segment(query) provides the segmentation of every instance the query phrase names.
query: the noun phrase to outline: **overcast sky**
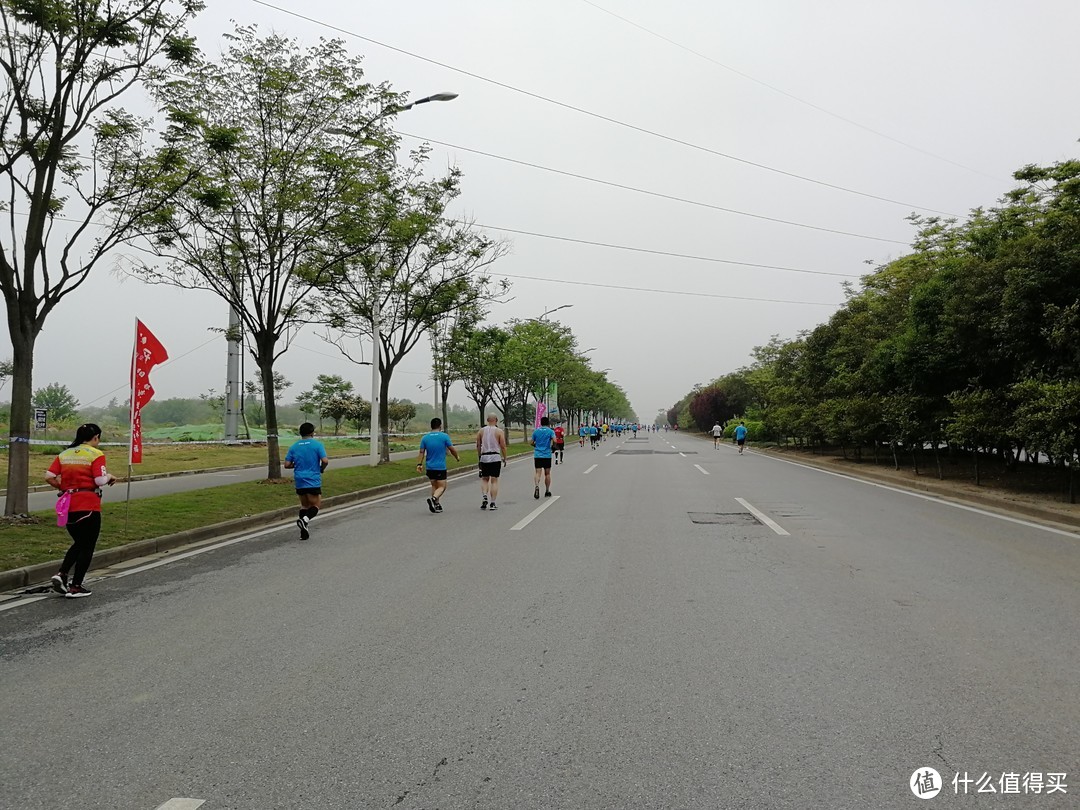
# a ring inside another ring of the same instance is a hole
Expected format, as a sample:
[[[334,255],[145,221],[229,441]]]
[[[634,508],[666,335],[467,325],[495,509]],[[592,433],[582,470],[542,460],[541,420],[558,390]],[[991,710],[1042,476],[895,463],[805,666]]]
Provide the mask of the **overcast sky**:
[[[648,421],[692,388],[749,363],[751,350],[776,334],[787,339],[826,320],[844,300],[841,283],[904,253],[913,233],[906,215],[938,211],[963,216],[973,207],[993,205],[1012,185],[1011,173],[1022,165],[1076,158],[1080,115],[1072,90],[1080,73],[1080,4],[1070,0],[918,0],[902,3],[783,0],[749,2],[618,0],[413,0],[407,3],[276,0],[277,10],[254,0],[211,0],[193,27],[203,52],[216,56],[232,20],[295,36],[305,44],[336,35],[365,60],[367,76],[418,98],[442,90],[461,94],[454,102],[419,106],[397,118],[398,131],[451,145],[434,147],[432,170],[458,164],[465,174],[457,211],[485,226],[665,253],[789,268],[767,269],[494,231],[512,242],[512,252],[492,269],[513,281],[513,301],[493,308],[489,320],[499,323],[574,304],[554,316],[571,328],[592,360],[626,391],[639,416]],[[153,372],[157,397],[190,396],[225,385],[226,347],[222,337],[206,330],[227,324],[226,305],[211,296],[119,279],[108,264],[51,315],[37,345],[34,388],[59,380],[87,406],[125,398],[134,318],[140,317],[164,343],[174,360]],[[370,370],[352,365],[311,331],[302,333],[277,367],[294,383],[284,400],[307,388],[318,373],[341,374],[370,395]],[[429,357],[419,349],[397,371],[390,395],[431,401]],[[102,312],[100,337],[90,338],[74,309],[89,300]],[[665,199],[496,159],[479,152],[684,200]],[[800,224],[810,228],[725,212],[717,207]],[[468,403],[463,390],[454,389],[450,402]]]

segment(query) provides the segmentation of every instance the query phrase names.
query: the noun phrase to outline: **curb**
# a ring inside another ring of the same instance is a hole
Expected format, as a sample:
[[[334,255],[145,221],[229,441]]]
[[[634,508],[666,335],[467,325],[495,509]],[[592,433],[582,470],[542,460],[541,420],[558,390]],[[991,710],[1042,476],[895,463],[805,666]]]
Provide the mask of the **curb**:
[[[136,558],[167,551],[180,547],[222,538],[228,535],[263,527],[295,516],[297,507],[294,505],[159,537],[140,540],[96,552],[94,556],[91,571]],[[57,570],[63,560],[55,560],[0,572],[0,594],[47,582]],[[425,485],[427,478],[419,480],[406,480],[325,498],[323,502],[323,510],[369,500],[374,500],[385,495]],[[458,471],[448,476],[448,481],[476,476],[475,465],[468,465],[474,469]]]

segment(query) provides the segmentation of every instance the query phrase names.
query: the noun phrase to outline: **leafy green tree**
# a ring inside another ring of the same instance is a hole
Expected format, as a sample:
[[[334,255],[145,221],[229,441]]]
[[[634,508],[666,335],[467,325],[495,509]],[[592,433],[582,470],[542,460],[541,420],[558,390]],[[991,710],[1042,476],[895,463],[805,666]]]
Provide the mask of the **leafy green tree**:
[[[503,348],[510,336],[506,330],[496,325],[482,328],[460,330],[448,348],[446,361],[449,375],[461,381],[478,410],[479,416],[478,425],[484,425],[487,416],[485,412],[489,403],[493,401],[495,388],[499,378],[499,364]]]
[[[399,107],[398,97],[385,86],[365,82],[360,59],[348,55],[341,40],[325,40],[307,49],[280,35],[258,36],[255,27],[239,26],[227,38],[230,44],[218,62],[200,61],[181,77],[154,83],[156,100],[173,111],[168,136],[197,172],[197,179],[179,193],[172,193],[158,215],[141,219],[136,244],[164,261],[134,261],[128,271],[147,282],[211,291],[237,312],[260,374],[267,431],[268,478],[281,477],[274,363],[288,347],[289,339],[308,318],[306,299],[358,251],[359,222],[368,222],[369,193],[391,156],[395,139],[386,122]],[[360,139],[335,135],[330,131],[364,121],[364,131],[387,148],[373,150]]]
[[[398,433],[406,433],[409,424],[415,417],[417,412],[416,405],[410,401],[394,399],[387,403],[387,410],[388,417]]]
[[[381,185],[366,194],[375,215],[359,225],[355,243],[368,243],[341,263],[342,272],[326,280],[324,297],[318,303],[318,318],[329,327],[326,336],[352,362],[360,362],[355,346],[368,346],[377,320],[379,335],[378,358],[381,383],[379,401],[388,402],[393,371],[424,335],[460,314],[479,318],[485,304],[498,299],[508,290],[508,281],[496,282],[483,271],[506,252],[505,246],[486,237],[471,225],[447,216],[448,207],[460,193],[460,171],[454,168],[443,178],[424,179],[423,174],[427,148],[415,152],[409,165],[388,170]],[[380,409],[380,431],[387,432],[390,420],[387,409]],[[382,461],[389,461],[389,446],[382,442]]]
[[[328,403],[336,397],[347,398],[353,394],[354,388],[353,384],[339,375],[332,375],[320,374],[316,378],[312,388],[299,396],[297,401],[304,413],[318,416],[320,430],[322,426],[322,417],[330,415],[327,409]],[[335,431],[342,417],[336,419]]]
[[[244,412],[258,428],[265,425],[265,404],[262,398],[266,389],[258,375],[256,379],[245,381],[244,386],[245,397]],[[274,376],[273,390],[278,401],[280,401],[285,390],[292,386],[292,382],[279,372],[275,371]]]
[[[35,391],[33,395],[33,408],[47,408],[49,412],[49,421],[55,423],[68,421],[77,415],[79,403],[66,386],[55,382]]]
[[[348,409],[345,414],[345,418],[352,422],[358,435],[366,428],[370,430],[372,412],[371,403],[359,396],[354,396],[350,398],[350,404]]]
[[[2,390],[6,383],[13,373],[13,364],[10,359],[5,361],[0,361],[0,390]]]
[[[7,237],[0,241],[0,283],[8,313],[7,324],[13,352],[9,458],[5,515],[26,513],[28,506],[29,444],[35,342],[48,317],[62,299],[80,287],[98,263],[123,240],[133,220],[158,208],[161,202],[144,191],[148,183],[183,184],[187,174],[168,144],[156,152],[146,145],[150,122],[131,114],[116,103],[125,92],[152,73],[167,81],[176,66],[191,59],[195,48],[184,27],[203,4],[189,0],[0,0],[0,66],[5,78],[0,105],[0,175],[7,187],[3,194]]]

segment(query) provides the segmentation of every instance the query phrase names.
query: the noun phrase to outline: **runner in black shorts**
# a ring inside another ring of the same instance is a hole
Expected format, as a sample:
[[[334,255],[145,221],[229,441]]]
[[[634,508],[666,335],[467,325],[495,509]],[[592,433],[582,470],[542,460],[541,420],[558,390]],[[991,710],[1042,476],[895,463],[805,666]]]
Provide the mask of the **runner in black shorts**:
[[[497,510],[496,502],[499,486],[499,478],[502,466],[506,464],[506,446],[504,433],[497,425],[498,419],[494,414],[487,416],[487,425],[478,432],[476,441],[479,463],[479,473],[483,498],[480,509],[485,510]]]

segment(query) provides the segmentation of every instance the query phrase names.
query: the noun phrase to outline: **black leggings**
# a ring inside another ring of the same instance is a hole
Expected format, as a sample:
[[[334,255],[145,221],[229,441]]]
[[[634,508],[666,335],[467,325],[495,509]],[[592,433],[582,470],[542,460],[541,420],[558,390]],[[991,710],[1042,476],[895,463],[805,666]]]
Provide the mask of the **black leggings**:
[[[65,576],[74,564],[74,572],[70,584],[81,585],[91,563],[101,528],[101,511],[83,511],[81,512],[69,512],[66,528],[73,541],[64,558],[60,571]]]

